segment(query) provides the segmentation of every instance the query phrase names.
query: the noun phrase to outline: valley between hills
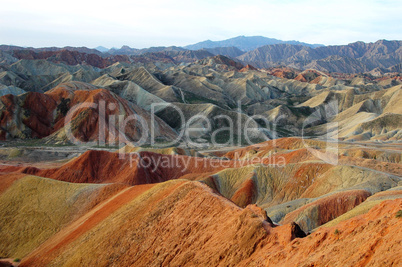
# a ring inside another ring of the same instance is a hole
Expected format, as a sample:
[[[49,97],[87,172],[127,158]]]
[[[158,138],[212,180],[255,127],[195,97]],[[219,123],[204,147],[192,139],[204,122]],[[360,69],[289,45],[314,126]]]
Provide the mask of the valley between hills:
[[[402,264],[402,117],[401,42],[381,40],[370,44],[359,42],[342,46],[326,46],[264,39],[240,37],[218,42],[207,41],[185,47],[160,47],[145,49],[121,48],[102,51],[83,47],[45,48],[0,47],[0,266],[362,266],[398,266]]]

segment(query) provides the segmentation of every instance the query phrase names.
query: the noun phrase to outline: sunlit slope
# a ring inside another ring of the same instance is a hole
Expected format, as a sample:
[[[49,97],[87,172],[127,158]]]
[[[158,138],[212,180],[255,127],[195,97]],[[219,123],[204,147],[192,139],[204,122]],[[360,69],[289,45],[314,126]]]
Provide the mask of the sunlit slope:
[[[73,184],[40,177],[30,176],[26,176],[16,181],[4,192],[0,196],[0,212],[1,216],[0,225],[0,251],[1,257],[5,257],[22,258],[23,257],[60,230],[102,201],[123,188],[122,186],[116,185]]]

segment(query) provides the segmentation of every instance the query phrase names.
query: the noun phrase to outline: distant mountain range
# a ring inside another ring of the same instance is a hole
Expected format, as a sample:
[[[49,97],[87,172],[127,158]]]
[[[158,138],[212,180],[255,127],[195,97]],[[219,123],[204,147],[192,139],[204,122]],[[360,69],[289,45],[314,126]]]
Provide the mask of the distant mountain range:
[[[307,46],[313,48],[323,46],[325,45],[320,44],[312,44],[296,41],[286,41],[260,36],[238,36],[236,37],[219,41],[214,41],[208,40],[200,42],[195,44],[189,45],[182,47],[173,46],[167,47],[153,47],[141,49],[132,48],[126,45],[125,45],[120,48],[113,48],[109,49],[102,46],[95,47],[95,49],[102,53],[119,54],[131,55],[135,54],[136,55],[143,54],[149,52],[173,51],[192,50],[224,48],[231,47],[241,51],[235,53],[238,54],[253,50],[262,46],[268,45],[279,44],[287,44]]]
[[[82,53],[93,54],[102,55],[102,52],[96,49],[93,49],[85,47],[73,47],[69,46],[63,47],[44,47],[40,48],[28,47],[24,47],[9,45],[0,45],[0,50],[3,51],[8,52],[12,52],[18,50],[22,50],[38,52],[54,52],[63,50],[76,51]]]
[[[313,48],[323,46],[325,46],[320,44],[310,44],[302,42],[296,41],[286,41],[260,36],[240,36],[220,41],[214,41],[208,40],[194,44],[181,47],[174,46],[166,47],[153,47],[149,48],[139,49],[132,48],[128,46],[123,46],[119,49],[117,48],[113,48],[107,51],[110,54],[138,55],[150,52],[176,51],[191,50],[198,50],[205,49],[209,51],[216,51],[223,48],[231,48],[231,55],[226,54],[224,55],[231,56],[238,56],[244,53],[266,45],[283,44],[301,45]],[[104,48],[100,47],[99,52]],[[238,50],[235,53],[234,50]],[[211,53],[215,54],[214,52]]]
[[[99,47],[93,48],[103,53],[105,53],[109,51],[109,49],[105,47],[101,46],[97,46]]]
[[[248,52],[238,57],[239,60],[252,64],[260,68],[267,68],[280,65],[292,67],[298,69],[314,69],[322,71],[332,72],[355,73],[372,71],[378,69],[398,68],[397,65],[402,63],[402,41],[394,41],[380,40],[374,43],[355,42],[347,45],[329,46],[312,48],[300,45],[280,44],[264,46]]]
[[[2,51],[2,60],[9,62],[20,59],[48,59],[53,62],[64,62],[71,65],[84,63],[101,68],[105,67],[116,62],[139,62],[143,63],[160,62],[176,64],[183,62],[187,63],[217,55],[221,55],[229,57],[244,64],[250,64],[255,67],[262,68],[268,68],[280,66],[285,66],[301,70],[312,69],[327,72],[352,73],[362,73],[366,72],[379,73],[396,72],[400,71],[402,62],[402,41],[394,41],[380,40],[374,43],[355,42],[347,45],[327,46],[303,43],[296,41],[284,41],[258,36],[250,37],[241,36],[222,41],[206,41],[184,47],[171,46],[167,47],[154,47],[139,49],[123,46],[119,48],[108,49],[104,47],[99,47],[92,49],[85,47],[67,47],[61,48],[55,47],[37,48],[0,45],[0,51]]]
[[[279,44],[285,44],[300,45],[314,48],[316,47],[325,46],[321,44],[310,44],[297,41],[284,41],[272,38],[269,38],[261,36],[240,36],[232,38],[226,40],[218,41],[214,41],[208,40],[194,44],[183,47],[191,50],[195,50],[207,48],[228,47],[235,47],[241,50],[246,51],[250,51],[262,46],[268,45]]]
[[[126,45],[125,45],[120,48],[121,49],[113,48],[107,51],[108,54],[115,55],[141,55],[147,53],[153,53],[171,51],[183,51],[188,50],[183,48],[175,46],[166,47],[162,46],[158,47],[153,47],[140,49],[132,48]]]

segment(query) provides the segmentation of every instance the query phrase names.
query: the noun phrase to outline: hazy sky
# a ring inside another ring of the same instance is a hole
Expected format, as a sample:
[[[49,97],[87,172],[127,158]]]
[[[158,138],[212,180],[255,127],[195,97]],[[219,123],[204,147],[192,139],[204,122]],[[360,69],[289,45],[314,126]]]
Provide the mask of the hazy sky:
[[[96,1],[77,0],[59,1],[29,0],[8,0],[2,2],[0,12],[0,44],[41,47],[46,46],[81,46],[94,47],[101,45],[110,48],[125,45],[138,48],[153,46],[186,45],[205,40],[222,40],[241,35],[251,36],[258,35],[285,40],[296,40],[310,43],[335,44],[345,44],[357,41],[373,42],[379,39],[402,40],[402,0],[340,0],[336,1],[314,0],[244,0],[240,1],[234,0],[174,0],[164,1],[156,0],[134,1],[127,0],[107,1],[102,0]]]

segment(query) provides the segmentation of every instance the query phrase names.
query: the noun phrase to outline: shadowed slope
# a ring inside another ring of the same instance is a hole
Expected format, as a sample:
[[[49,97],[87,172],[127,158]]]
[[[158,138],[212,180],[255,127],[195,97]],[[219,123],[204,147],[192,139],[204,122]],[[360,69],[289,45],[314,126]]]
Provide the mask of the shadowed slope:
[[[317,200],[305,205],[298,209],[286,215],[280,223],[285,224],[295,222],[300,226],[303,231],[308,232],[328,222],[350,210],[364,201],[370,196],[370,193],[364,190],[355,190],[353,191],[348,191],[332,194],[326,197],[322,197]]]
[[[402,198],[402,186],[398,186],[385,191],[379,192],[369,197],[362,203],[356,207],[323,225],[325,227],[332,227],[343,221],[347,220],[359,215],[366,214],[370,209],[379,204],[385,200],[391,200],[398,199]]]

